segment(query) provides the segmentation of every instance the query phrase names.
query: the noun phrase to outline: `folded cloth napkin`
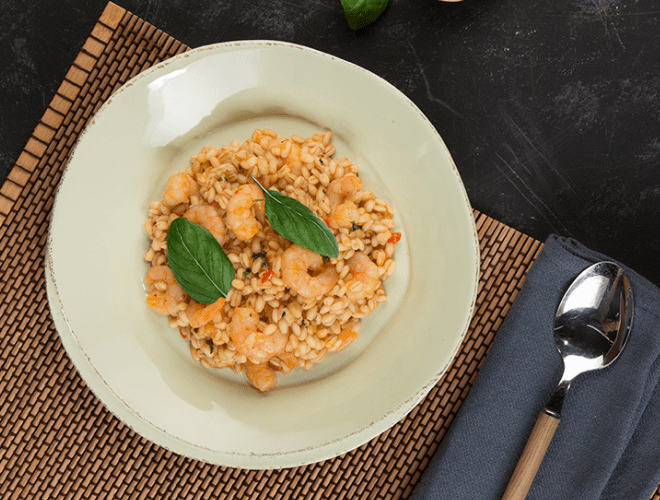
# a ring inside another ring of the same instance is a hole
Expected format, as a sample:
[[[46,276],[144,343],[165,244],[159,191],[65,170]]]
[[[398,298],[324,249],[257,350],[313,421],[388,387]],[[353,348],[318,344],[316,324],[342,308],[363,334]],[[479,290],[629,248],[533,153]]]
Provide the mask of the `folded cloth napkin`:
[[[411,499],[489,500],[501,498],[536,420],[561,377],[563,364],[553,338],[554,315],[562,296],[574,278],[591,263],[611,259],[590,250],[575,241],[552,235],[531,268],[520,292],[498,332],[475,383]],[[633,290],[634,304],[633,326],[626,347],[617,360],[606,368],[578,376],[573,382],[565,400],[561,421],[529,492],[527,499],[595,500],[614,499],[620,500],[649,499],[660,480],[660,290],[627,267]]]

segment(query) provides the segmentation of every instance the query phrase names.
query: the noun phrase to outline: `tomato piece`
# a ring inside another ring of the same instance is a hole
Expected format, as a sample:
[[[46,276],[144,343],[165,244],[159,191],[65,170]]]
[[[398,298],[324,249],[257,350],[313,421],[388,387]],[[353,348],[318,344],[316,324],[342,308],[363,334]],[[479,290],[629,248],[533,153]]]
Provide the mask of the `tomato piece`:
[[[394,232],[396,233],[392,233],[391,237],[388,240],[389,243],[397,243],[401,240],[402,234],[399,232]]]
[[[270,278],[274,273],[272,270],[268,270],[262,275],[261,282],[263,284],[265,284]]]

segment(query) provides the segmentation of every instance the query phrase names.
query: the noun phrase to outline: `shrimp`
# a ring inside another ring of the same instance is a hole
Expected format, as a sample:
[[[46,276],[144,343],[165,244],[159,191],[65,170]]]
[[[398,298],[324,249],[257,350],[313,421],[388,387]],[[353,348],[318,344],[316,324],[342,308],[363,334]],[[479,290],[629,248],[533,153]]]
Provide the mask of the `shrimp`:
[[[352,199],[362,189],[363,185],[362,181],[356,174],[348,174],[330,183],[328,190],[328,196],[330,204],[330,212],[328,220],[330,226],[337,229],[344,227],[352,227],[352,224],[357,221],[359,216],[358,207]]]
[[[337,282],[339,276],[334,266],[329,265],[316,276],[310,275],[309,270],[320,270],[323,266],[323,258],[319,254],[306,249],[295,244],[293,244],[283,253],[281,259],[282,275],[282,279],[288,287],[303,297],[308,298],[312,298],[320,296],[330,291]]]
[[[257,364],[247,361],[245,368],[245,372],[248,379],[256,389],[263,393],[269,391],[275,387],[278,381],[275,372],[269,367],[268,363],[261,363]]]
[[[223,314],[225,302],[225,297],[220,297],[216,302],[206,305],[199,303],[195,301],[191,301],[186,310],[186,314],[190,324],[194,328],[199,328],[219,317]]]
[[[329,352],[338,352],[348,347],[358,336],[357,330],[359,330],[359,321],[354,320],[349,322],[346,327],[342,329],[340,333],[326,342],[326,347]]]
[[[380,283],[378,266],[363,252],[357,252],[348,260],[347,264],[352,272],[353,278],[346,283],[347,287],[346,295],[350,299],[356,301],[364,299],[372,296]]]
[[[296,367],[300,366],[298,358],[294,354],[290,352],[286,352],[279,355],[278,357],[280,360],[280,369],[283,375],[285,375],[292,371]]]
[[[254,184],[245,184],[238,188],[234,195],[230,199],[227,205],[227,222],[229,226],[239,240],[248,241],[259,231],[259,224],[252,210],[253,205],[262,211],[264,210],[262,203],[255,203],[264,200],[264,195],[260,188]]]
[[[222,247],[227,241],[227,230],[224,221],[216,209],[209,205],[200,204],[191,206],[183,215],[183,217],[192,222],[200,225],[209,230]]]
[[[187,203],[191,196],[195,195],[199,190],[199,187],[196,181],[188,174],[184,171],[170,175],[166,185],[162,200],[164,204],[170,207],[173,207],[182,203]]]
[[[232,319],[229,326],[229,334],[238,352],[245,355],[250,361],[256,364],[264,363],[272,357],[277,355],[283,351],[288,341],[288,335],[281,332],[277,327],[270,335],[258,330],[259,321],[260,321],[258,313],[252,308],[239,307],[234,310]]]
[[[176,280],[173,273],[169,267],[165,265],[158,265],[150,268],[147,273],[146,280],[149,283],[164,282],[167,287],[165,290],[156,289],[151,292],[147,298],[147,304],[153,309],[162,314],[174,316],[178,314],[178,304],[187,300],[187,295],[183,289]]]

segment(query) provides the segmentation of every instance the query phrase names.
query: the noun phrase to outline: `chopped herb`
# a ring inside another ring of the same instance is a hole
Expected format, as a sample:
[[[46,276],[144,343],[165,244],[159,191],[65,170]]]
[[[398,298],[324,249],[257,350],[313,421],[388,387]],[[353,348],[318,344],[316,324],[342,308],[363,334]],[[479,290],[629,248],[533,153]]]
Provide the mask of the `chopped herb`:
[[[281,316],[281,318],[284,318],[286,314],[286,311],[284,311]]]
[[[351,227],[351,231],[356,231],[362,228],[353,221],[351,222],[352,226]]]
[[[210,354],[214,354],[213,353],[214,346],[213,343],[210,343]]]
[[[322,256],[322,260],[324,264],[328,263],[330,259],[330,258],[326,256]]]
[[[262,258],[266,260],[267,259],[267,255],[265,250],[260,251],[262,252],[254,253],[252,255],[252,259],[255,260],[258,258]]]
[[[267,255],[265,250],[261,250],[263,251],[257,253],[253,253],[252,256],[253,262],[260,258],[263,259],[261,265],[261,269],[266,269],[270,266],[267,259]]]
[[[319,159],[319,163],[322,165],[324,165],[324,163],[322,159]],[[324,191],[325,193],[325,190]]]
[[[251,271],[249,270],[245,270],[243,273],[243,278],[244,278],[248,277],[251,273]]]
[[[305,326],[307,324],[304,318],[302,320],[302,326]]]

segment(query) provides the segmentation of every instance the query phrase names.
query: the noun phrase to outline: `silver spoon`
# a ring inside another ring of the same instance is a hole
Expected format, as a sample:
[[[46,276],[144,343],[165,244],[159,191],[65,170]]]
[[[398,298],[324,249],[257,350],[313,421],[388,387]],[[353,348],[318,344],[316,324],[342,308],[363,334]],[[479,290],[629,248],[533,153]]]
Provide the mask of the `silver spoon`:
[[[563,402],[573,379],[581,373],[602,368],[614,361],[625,346],[633,319],[633,303],[632,290],[628,277],[620,266],[612,262],[599,262],[585,269],[572,283],[564,295],[556,312],[554,326],[554,337],[563,360],[564,370],[561,380],[538,418],[503,496],[503,500],[516,500],[525,498],[559,423]]]

